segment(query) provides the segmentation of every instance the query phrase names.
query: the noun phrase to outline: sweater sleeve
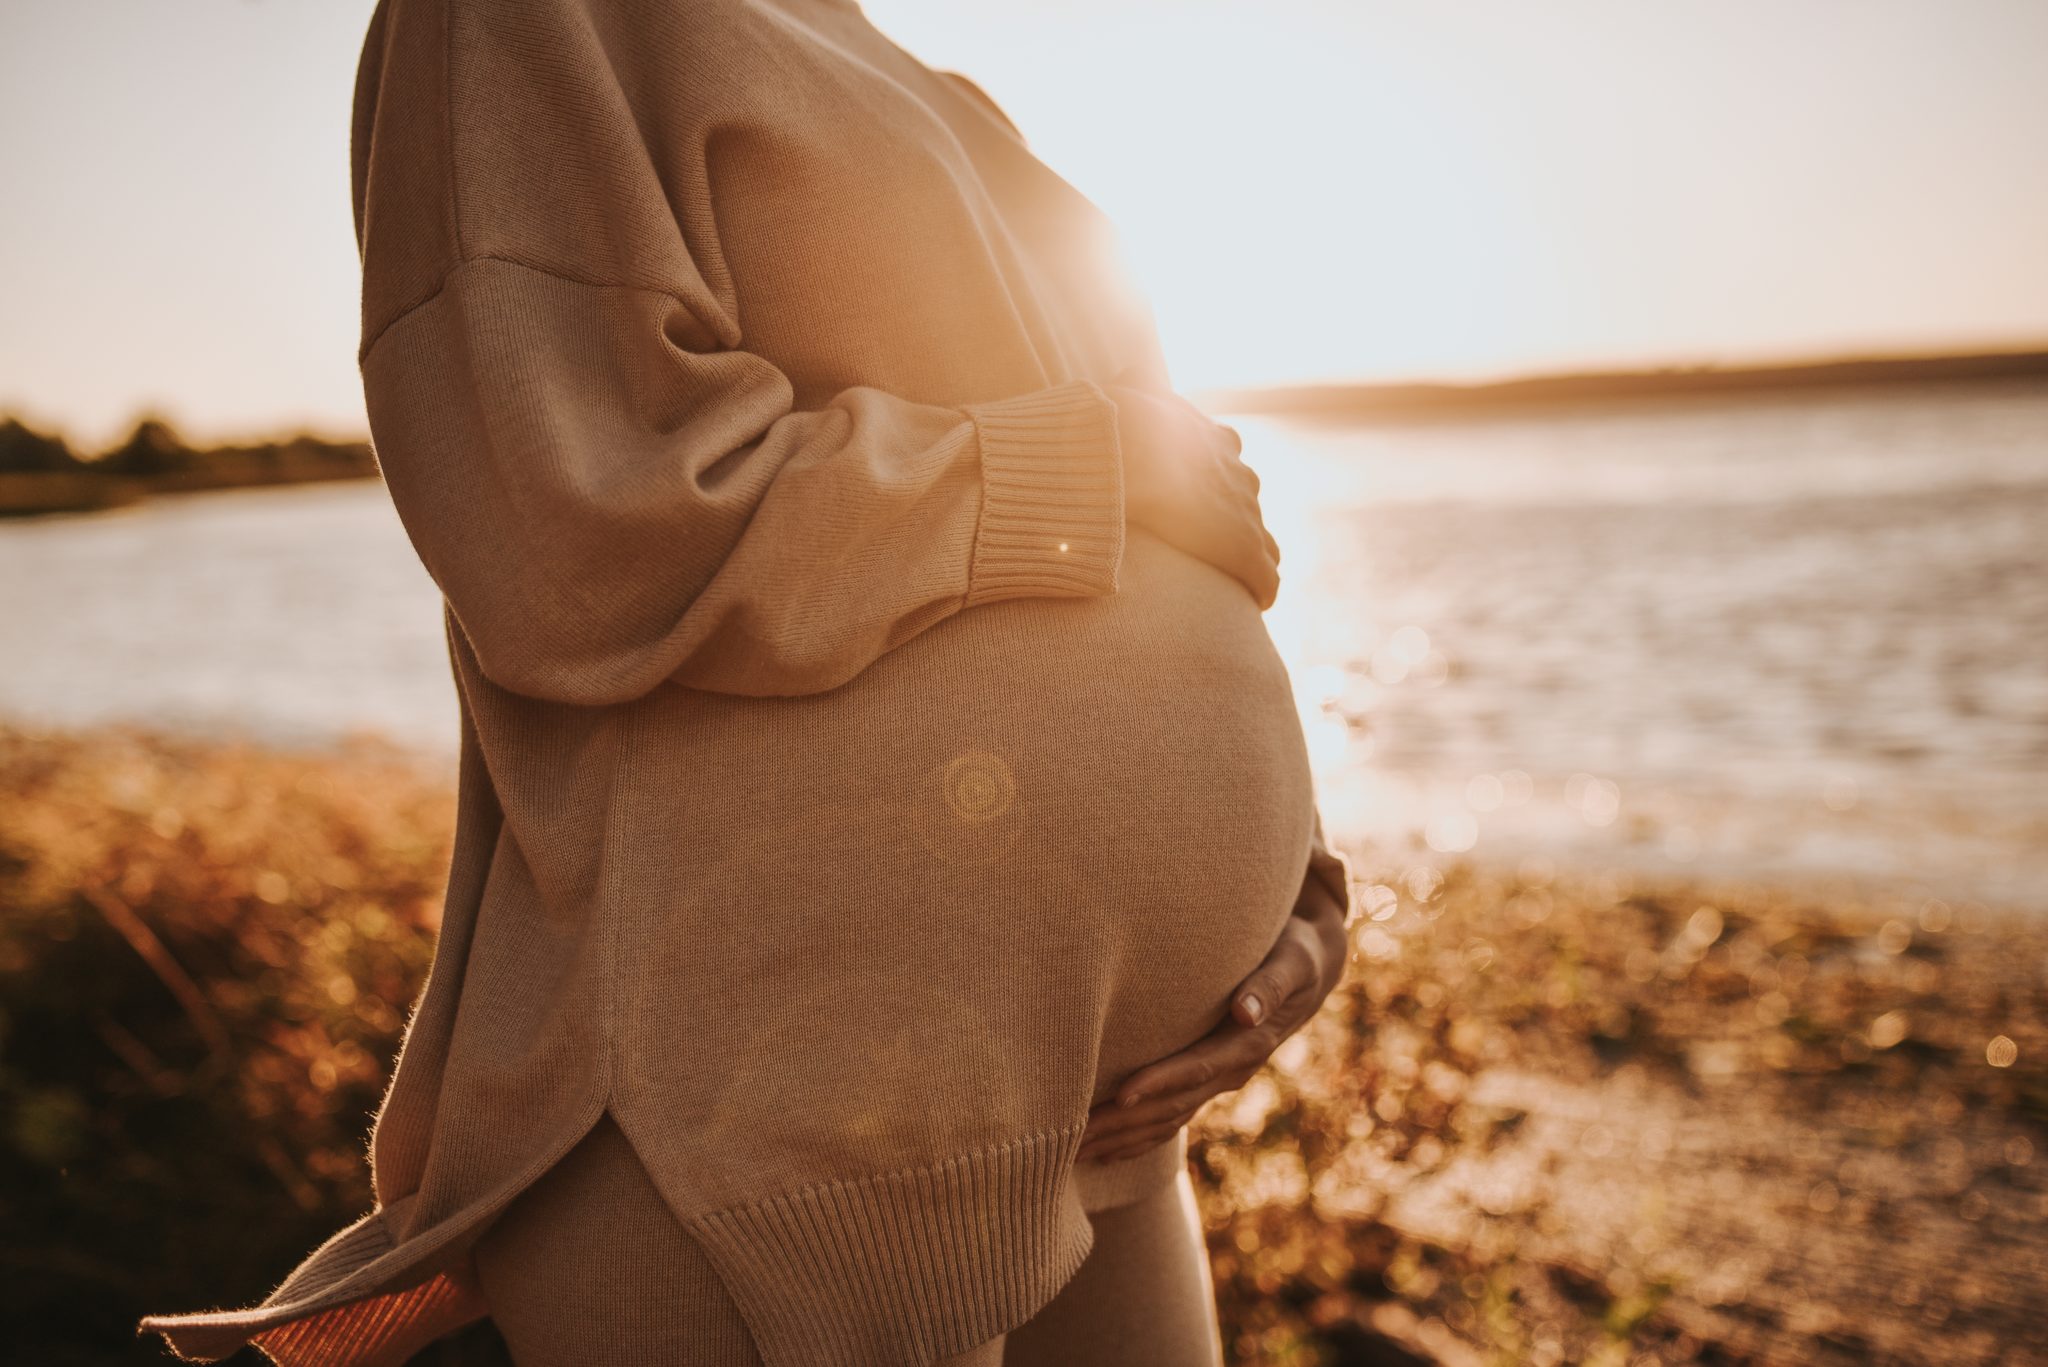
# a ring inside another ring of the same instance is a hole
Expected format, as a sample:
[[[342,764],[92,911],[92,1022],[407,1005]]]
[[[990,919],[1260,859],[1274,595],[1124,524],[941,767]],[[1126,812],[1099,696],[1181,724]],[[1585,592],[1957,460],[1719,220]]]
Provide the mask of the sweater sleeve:
[[[893,647],[966,607],[1020,596],[1079,597],[1114,593],[1125,533],[1114,403],[1093,383],[1080,380],[962,408],[916,402],[865,385],[845,388],[814,408],[794,408],[790,378],[756,353],[684,345],[701,330],[680,297],[644,286],[595,284],[507,260],[480,257],[454,265],[434,293],[377,333],[360,358],[373,447],[400,520],[490,679],[519,694],[581,706],[626,702],[669,680],[703,690],[762,696],[809,694],[839,686]]]

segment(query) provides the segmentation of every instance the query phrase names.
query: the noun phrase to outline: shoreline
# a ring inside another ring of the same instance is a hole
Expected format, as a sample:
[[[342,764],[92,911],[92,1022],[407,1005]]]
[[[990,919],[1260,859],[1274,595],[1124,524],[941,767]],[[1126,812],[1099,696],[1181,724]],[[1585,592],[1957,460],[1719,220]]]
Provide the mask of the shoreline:
[[[29,518],[48,515],[89,513],[132,506],[149,498],[227,489],[260,489],[379,478],[374,468],[337,468],[324,462],[297,467],[267,469],[260,472],[202,470],[180,474],[136,477],[86,472],[0,472],[0,518]]]
[[[2048,348],[1923,355],[1857,355],[1745,365],[1679,364],[1637,369],[1523,373],[1467,381],[1325,382],[1203,388],[1188,395],[1199,407],[1222,414],[1328,421],[1363,421],[1378,418],[1474,417],[1522,409],[1550,410],[1636,399],[1673,399],[1707,395],[1755,397],[1814,389],[1878,389],[1902,385],[2048,380]],[[88,512],[127,506],[152,495],[380,477],[366,437],[337,440],[304,432],[265,441],[191,449],[162,418],[144,415],[124,443],[93,458],[75,456],[63,438],[34,431],[17,416],[0,413],[0,518]]]
[[[1458,416],[1529,407],[1556,408],[1636,398],[1673,398],[1704,395],[1750,396],[1808,389],[1843,388],[1860,389],[1995,380],[2048,381],[2048,349],[1931,355],[1872,355],[1742,366],[1708,363],[1625,370],[1518,374],[1472,381],[1338,382],[1206,389],[1194,397],[1203,408],[1222,413],[1336,420],[1433,415]]]
[[[1668,853],[1673,828],[1692,837],[1694,829],[1656,807],[1665,791],[1649,791],[1610,828],[1588,826],[1560,796],[1481,815],[1487,836],[1471,848],[1447,851],[1430,848],[1420,819],[1401,826],[1357,816],[1355,776],[1318,779],[1326,822],[1357,862],[1397,871],[1420,864],[1459,865],[1508,877],[1533,867],[1589,885],[1621,879],[1762,887],[1821,903],[1895,905],[1934,896],[1996,916],[2048,921],[2048,887],[1939,871],[1967,863],[1953,857],[1931,872],[1927,863],[1906,860],[1910,872],[1888,867],[1876,855],[1880,843],[1896,852],[1903,831],[1915,823],[1961,824],[1972,814],[1883,803],[1867,793],[1851,811],[1740,792],[1706,793],[1695,784],[1689,796],[1742,815],[1745,822],[1692,844],[1682,860]],[[407,739],[368,724],[325,733],[268,731],[201,721],[189,725],[118,719],[83,723],[37,722],[0,710],[0,733],[58,743],[94,735],[122,736],[143,747],[168,746],[344,765],[369,762],[406,768],[424,783],[455,783],[457,754],[452,735],[446,745]],[[1795,822],[1835,830],[1833,859],[1787,860],[1751,848],[1759,828],[1783,838]],[[1446,789],[1463,789],[1466,776],[1371,770],[1367,782],[1426,780]],[[2027,838],[2041,821],[2018,817],[2029,825],[1999,832],[2001,842]],[[1409,797],[1418,812],[1435,805],[1423,786],[1417,786]]]

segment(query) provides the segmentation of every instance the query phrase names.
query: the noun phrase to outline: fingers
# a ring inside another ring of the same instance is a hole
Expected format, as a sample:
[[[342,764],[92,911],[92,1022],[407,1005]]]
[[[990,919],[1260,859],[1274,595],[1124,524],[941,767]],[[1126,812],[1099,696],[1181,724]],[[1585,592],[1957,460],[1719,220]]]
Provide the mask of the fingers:
[[[1303,884],[1287,926],[1300,937],[1310,968],[1311,988],[1297,999],[1301,1009],[1311,1015],[1343,979],[1349,967],[1351,951],[1350,933],[1345,921],[1350,909],[1311,867],[1304,875]]]
[[[1232,573],[1246,588],[1262,611],[1271,607],[1277,598],[1280,581],[1278,570],[1279,547],[1259,518],[1255,502],[1250,504],[1247,520],[1236,525],[1231,546]]]
[[[1301,940],[1301,928],[1290,918],[1260,966],[1242,980],[1232,994],[1231,1009],[1233,1016],[1247,1025],[1258,1025],[1282,1010],[1291,998],[1317,980],[1320,965]]]
[[[1084,1161],[1109,1162],[1135,1156],[1170,1139],[1193,1116],[1191,1111],[1188,1115],[1174,1121],[1164,1122],[1128,1133],[1112,1143],[1105,1143],[1100,1149],[1089,1154]]]
[[[1259,505],[1260,478],[1239,458],[1243,441],[1236,429],[1214,422],[1178,395],[1152,395],[1114,383],[1104,387],[1118,407],[1118,431],[1123,455],[1126,522],[1140,526],[1239,579],[1263,612],[1276,602],[1280,585],[1278,544],[1264,524]],[[1203,441],[1190,424],[1199,421],[1212,436]]]
[[[1076,1158],[1086,1161],[1106,1151],[1108,1146],[1123,1144],[1136,1133],[1164,1126],[1170,1131],[1189,1120],[1222,1087],[1151,1097],[1135,1107],[1122,1107],[1111,1101],[1096,1107],[1084,1132]]]
[[[1268,561],[1262,560],[1255,581],[1248,585],[1254,600],[1261,613],[1271,609],[1277,601],[1280,584],[1277,568]]]
[[[1170,1137],[1216,1095],[1243,1086],[1270,1058],[1275,1049],[1320,1007],[1330,987],[1322,981],[1332,961],[1341,975],[1346,950],[1340,925],[1336,950],[1328,947],[1330,917],[1290,916],[1261,965],[1243,979],[1233,991],[1227,1017],[1194,1045],[1140,1068],[1122,1083],[1115,1097],[1093,1109],[1076,1157],[1082,1161],[1106,1162],[1132,1156]],[[1312,895],[1333,900],[1320,886]]]
[[[1312,925],[1318,932],[1326,954],[1344,955],[1348,951],[1346,920],[1349,910],[1347,902],[1339,900],[1335,892],[1311,870],[1305,876],[1292,913],[1294,918]]]
[[[1103,1161],[1134,1146],[1142,1148],[1188,1123],[1214,1097],[1241,1084],[1220,1078],[1194,1090],[1154,1098],[1140,1107],[1122,1108],[1111,1102],[1099,1107],[1085,1130],[1076,1161]]]
[[[1076,1156],[1086,1161],[1109,1161],[1139,1152],[1186,1123],[1209,1099],[1247,1083],[1304,1016],[1298,1005],[1320,974],[1319,960],[1302,936],[1315,934],[1315,928],[1290,918],[1264,961],[1234,989],[1227,1017],[1195,1044],[1135,1071],[1120,1087],[1114,1099],[1094,1108]]]
[[[1236,506],[1241,520],[1234,529],[1239,563],[1238,576],[1264,611],[1276,600],[1279,586],[1280,547],[1264,523],[1258,499],[1259,484],[1256,472],[1233,458],[1225,463],[1224,469],[1236,495]]]
[[[1265,1062],[1281,1038],[1269,1016],[1267,1025],[1249,1026],[1228,1018],[1191,1046],[1145,1066],[1126,1079],[1114,1101],[1097,1108],[1089,1128],[1105,1132],[1162,1116],[1193,1095],[1203,1100],[1241,1085]],[[1130,1098],[1137,1098],[1130,1105],[1120,1104]]]
[[[1230,454],[1233,459],[1241,455],[1243,447],[1242,437],[1236,428],[1226,424],[1218,423],[1220,430],[1228,435],[1230,443]]]
[[[1263,612],[1276,600],[1280,581],[1277,564],[1277,547],[1255,516],[1248,518],[1239,511],[1245,504],[1235,504],[1226,510],[1228,516],[1213,522],[1194,553],[1223,570],[1243,585]]]

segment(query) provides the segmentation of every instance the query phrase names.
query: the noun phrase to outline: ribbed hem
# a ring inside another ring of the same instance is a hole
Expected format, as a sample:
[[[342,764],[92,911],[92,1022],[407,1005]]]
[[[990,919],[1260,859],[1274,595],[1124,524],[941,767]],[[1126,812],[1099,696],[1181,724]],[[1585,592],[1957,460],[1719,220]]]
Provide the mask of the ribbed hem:
[[[1089,596],[1115,593],[1124,540],[1123,480],[1114,402],[1092,381],[1074,381],[1010,398],[966,407],[978,430],[984,491],[966,605],[1030,596]]]
[[[954,1157],[930,1166],[819,1184],[691,1218],[688,1224],[742,1310],[767,1367],[909,1367],[965,1352],[1029,1320],[1076,1273],[1092,1247],[1094,1232],[1067,1176],[1086,1121]]]

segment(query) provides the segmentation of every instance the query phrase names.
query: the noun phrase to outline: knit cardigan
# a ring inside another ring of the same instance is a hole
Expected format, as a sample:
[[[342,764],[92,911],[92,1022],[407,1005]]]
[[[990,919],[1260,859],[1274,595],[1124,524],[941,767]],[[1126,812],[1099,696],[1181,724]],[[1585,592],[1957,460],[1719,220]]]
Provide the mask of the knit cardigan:
[[[892,1367],[938,1361],[1016,1326],[1048,1302],[1092,1248],[1091,1215],[1176,1179],[1186,1135],[1118,1163],[1075,1162],[1088,1112],[1136,1068],[1202,1037],[1276,939],[1309,877],[1348,902],[1345,862],[1324,844],[1291,687],[1252,596],[1231,576],[1125,521],[1117,411],[1101,383],[1131,368],[1167,385],[1150,307],[1129,281],[1111,225],[965,76],[921,65],[844,0],[379,0],[359,62],[352,133],[353,206],[363,269],[360,366],[378,466],[415,549],[438,585],[461,710],[457,832],[438,943],[368,1144],[375,1208],[318,1247],[257,1307],[145,1317],[181,1357],[209,1362],[251,1343],[287,1367],[389,1365],[485,1313],[468,1252],[486,1225],[609,1111],[744,1313],[768,1367]]]

